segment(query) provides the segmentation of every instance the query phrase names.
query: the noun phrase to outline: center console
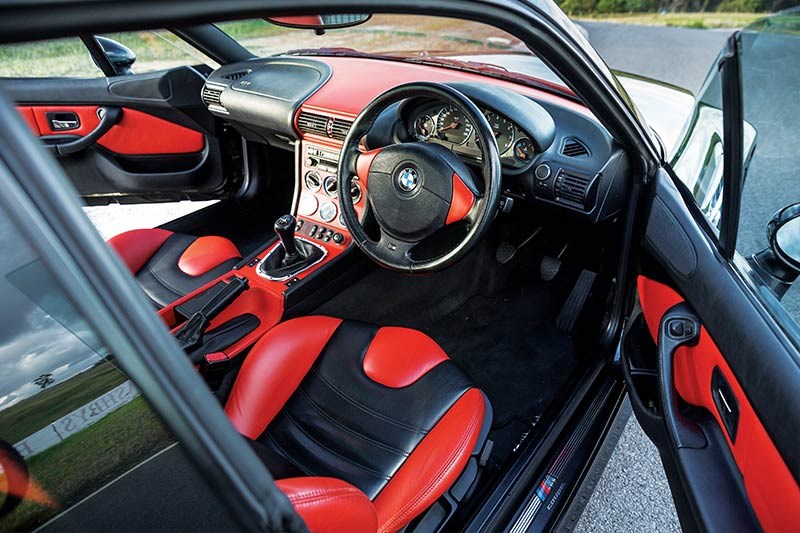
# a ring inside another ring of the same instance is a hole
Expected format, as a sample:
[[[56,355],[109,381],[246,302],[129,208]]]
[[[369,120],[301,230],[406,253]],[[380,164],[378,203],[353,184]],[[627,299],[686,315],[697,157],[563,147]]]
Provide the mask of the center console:
[[[346,261],[346,252],[352,248],[352,239],[342,219],[337,189],[339,149],[334,143],[299,141],[296,150],[297,170],[292,212],[279,218],[275,224],[276,241],[271,234],[263,237],[268,244],[236,265],[233,270],[160,310],[159,314],[178,337],[185,336],[193,321],[197,322],[208,303],[235,284],[245,284],[246,289],[238,294],[226,308],[203,322],[200,335],[205,337],[199,349],[213,345],[214,353],[190,354],[210,383],[228,367],[231,359],[248,349],[260,337],[286,316],[288,309],[312,308],[323,300],[327,292],[336,291],[339,283],[347,284],[346,276],[351,276],[356,255]],[[357,215],[362,219],[366,208],[366,198],[361,184],[355,177],[350,192]]]

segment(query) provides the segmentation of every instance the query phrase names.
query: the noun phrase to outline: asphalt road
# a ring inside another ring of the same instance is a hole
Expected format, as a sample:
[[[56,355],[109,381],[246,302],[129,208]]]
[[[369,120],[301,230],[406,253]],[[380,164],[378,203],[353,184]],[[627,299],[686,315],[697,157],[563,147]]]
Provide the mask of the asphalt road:
[[[599,482],[576,527],[577,532],[618,532],[622,531],[655,532],[681,531],[657,450],[644,434],[634,417],[631,417]],[[590,41],[609,65],[614,69],[667,82],[697,93],[730,32],[673,28],[649,27],[591,22],[581,22],[582,26],[588,31]]]

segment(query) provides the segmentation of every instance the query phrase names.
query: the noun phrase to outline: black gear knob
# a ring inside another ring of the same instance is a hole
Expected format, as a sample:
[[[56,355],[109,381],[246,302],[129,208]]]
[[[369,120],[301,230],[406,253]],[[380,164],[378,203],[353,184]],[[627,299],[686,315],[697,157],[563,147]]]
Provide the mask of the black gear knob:
[[[294,235],[295,234],[296,222],[295,217],[290,214],[286,214],[278,218],[274,225],[274,230],[280,240],[285,252],[285,256],[288,260],[297,256],[297,250]]]

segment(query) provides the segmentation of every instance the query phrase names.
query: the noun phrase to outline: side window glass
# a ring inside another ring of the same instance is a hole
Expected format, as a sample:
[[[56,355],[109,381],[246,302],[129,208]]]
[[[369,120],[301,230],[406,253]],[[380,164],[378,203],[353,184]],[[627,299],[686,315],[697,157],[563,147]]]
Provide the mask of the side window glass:
[[[796,282],[785,286],[775,285],[775,279],[798,272],[800,264],[800,204],[800,169],[797,164],[797,155],[800,151],[800,137],[797,133],[797,122],[800,115],[800,64],[797,53],[800,48],[800,15],[796,10],[780,13],[766,18],[741,32],[739,51],[741,69],[745,150],[745,173],[736,248],[740,255],[749,259],[756,275],[768,283],[781,300],[781,305],[796,322],[800,323],[800,290]],[[767,239],[770,233],[776,238]]]
[[[134,385],[120,369],[100,336],[72,303],[36,255],[17,234],[4,213],[0,210],[0,232],[4,237],[0,245],[0,380],[0,531],[32,530],[170,445],[174,440]]]
[[[715,69],[707,79],[697,96],[695,106],[685,128],[682,138],[671,161],[671,165],[676,174],[692,193],[700,209],[715,228],[719,229],[723,196],[723,122],[720,73]]]
[[[101,44],[113,62],[119,58],[123,64],[117,66],[117,71],[121,74],[138,74],[169,69],[182,66],[191,66],[204,64],[216,69],[220,65],[209,58],[174,34],[166,30],[143,31],[115,33],[98,36]]]
[[[31,77],[35,78],[60,77],[95,78],[104,76],[102,72],[94,63],[87,49],[81,40],[76,37],[17,44],[8,44],[0,45],[0,77]]]

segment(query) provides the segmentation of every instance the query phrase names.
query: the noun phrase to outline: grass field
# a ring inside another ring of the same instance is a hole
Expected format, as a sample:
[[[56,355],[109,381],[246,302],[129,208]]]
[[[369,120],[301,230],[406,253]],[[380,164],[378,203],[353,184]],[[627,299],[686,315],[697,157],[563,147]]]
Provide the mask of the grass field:
[[[99,397],[105,392],[127,380],[124,374],[108,362],[104,362],[62,383],[52,386],[30,398],[26,399],[7,409],[0,411],[0,438],[14,444],[77,408]]]
[[[586,16],[576,16],[575,21],[586,20],[629,24],[655,26],[682,27],[703,29],[726,28],[741,28],[767,15],[763,13],[728,13],[708,12],[706,13],[629,13]]]
[[[58,512],[68,507],[170,444],[173,439],[143,399],[139,397],[82,431],[66,439],[59,444],[29,459],[28,466],[32,478],[58,505],[54,508],[27,500],[0,522],[0,531],[29,531]]]

